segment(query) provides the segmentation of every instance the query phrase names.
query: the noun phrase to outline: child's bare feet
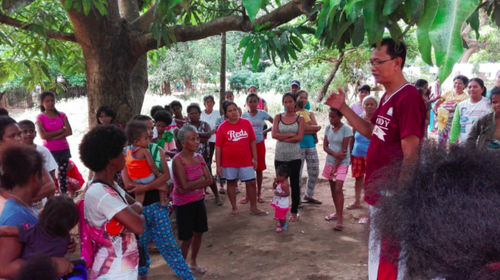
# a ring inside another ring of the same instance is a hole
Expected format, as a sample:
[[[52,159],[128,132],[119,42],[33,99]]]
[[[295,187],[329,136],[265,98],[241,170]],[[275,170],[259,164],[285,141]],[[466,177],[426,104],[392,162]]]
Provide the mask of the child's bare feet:
[[[232,209],[231,213],[229,214],[232,216],[237,216],[238,214],[238,210],[236,209]]]

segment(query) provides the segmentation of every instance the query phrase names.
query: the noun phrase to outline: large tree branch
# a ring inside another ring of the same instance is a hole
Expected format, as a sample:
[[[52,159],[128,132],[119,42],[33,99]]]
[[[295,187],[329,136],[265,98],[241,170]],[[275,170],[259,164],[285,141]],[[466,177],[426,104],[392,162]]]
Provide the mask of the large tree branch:
[[[36,24],[24,22],[17,19],[12,18],[4,14],[0,13],[0,23],[24,30],[34,32],[32,29],[35,25]],[[77,42],[74,34],[73,33],[59,32],[57,31],[44,28],[44,35],[49,38],[65,41]]]
[[[170,28],[168,32],[171,32],[175,38],[175,42],[184,42],[202,39],[229,31],[237,31],[248,32],[254,30],[256,27],[265,25],[265,29],[269,30],[279,26],[303,14],[309,14],[313,5],[316,0],[294,0],[276,9],[271,12],[256,19],[253,23],[245,16],[228,16],[216,19],[209,22],[194,26],[185,26],[177,25]],[[137,52],[136,55],[142,55],[148,51],[164,45],[164,41],[159,44],[150,32],[144,34],[136,30],[135,39],[136,46],[133,49]],[[138,26],[137,20],[133,25]],[[144,25],[144,22],[139,23]]]

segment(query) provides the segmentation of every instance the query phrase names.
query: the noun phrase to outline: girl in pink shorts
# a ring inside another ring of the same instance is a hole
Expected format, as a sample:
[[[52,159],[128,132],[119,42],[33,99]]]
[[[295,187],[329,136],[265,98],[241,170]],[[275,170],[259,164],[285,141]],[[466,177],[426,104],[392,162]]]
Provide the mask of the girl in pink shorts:
[[[334,230],[341,231],[343,230],[343,221],[342,217],[344,202],[343,187],[343,183],[345,180],[350,162],[350,151],[349,151],[353,138],[352,128],[344,124],[343,124],[341,120],[343,116],[341,112],[335,109],[331,108],[329,114],[330,125],[326,126],[323,147],[327,155],[325,167],[322,175],[329,180],[333,200],[336,212],[325,217],[325,220],[330,221],[337,220]]]
[[[273,183],[274,196],[270,204],[275,209],[275,213],[274,218],[279,221],[277,225],[276,232],[279,233],[284,231],[287,227],[286,219],[287,213],[290,209],[290,203],[289,199],[290,191],[290,187],[288,181],[288,174],[286,166],[281,165],[277,167],[276,173],[276,177]]]

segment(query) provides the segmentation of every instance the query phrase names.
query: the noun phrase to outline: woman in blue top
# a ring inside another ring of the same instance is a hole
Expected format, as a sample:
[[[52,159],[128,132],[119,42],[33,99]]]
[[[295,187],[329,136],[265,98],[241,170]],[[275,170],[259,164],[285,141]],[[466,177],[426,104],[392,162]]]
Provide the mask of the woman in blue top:
[[[38,224],[38,213],[31,205],[41,189],[42,182],[43,160],[41,155],[32,147],[22,145],[3,145],[0,158],[0,166],[2,166],[2,175],[0,178],[0,182],[2,186],[2,195],[6,200],[0,213],[0,226],[12,226],[33,225]],[[23,246],[19,241],[17,237],[2,237],[0,240],[0,268],[0,278],[14,278],[18,273],[25,261],[21,259],[21,255]],[[52,261],[56,264],[58,272],[61,276],[71,272],[73,268],[72,264],[64,258],[52,258]],[[3,134],[11,135],[15,130],[8,127]],[[15,138],[20,138],[20,136],[15,136]]]
[[[358,132],[353,129],[354,133],[354,142],[351,159],[352,177],[355,178],[355,201],[345,208],[350,210],[360,208],[361,206],[361,192],[364,187],[365,166],[366,162],[366,156],[370,140],[362,135]],[[364,111],[363,118],[368,121],[370,120],[375,111],[377,107],[377,101],[375,97],[370,95],[363,98],[362,104]]]

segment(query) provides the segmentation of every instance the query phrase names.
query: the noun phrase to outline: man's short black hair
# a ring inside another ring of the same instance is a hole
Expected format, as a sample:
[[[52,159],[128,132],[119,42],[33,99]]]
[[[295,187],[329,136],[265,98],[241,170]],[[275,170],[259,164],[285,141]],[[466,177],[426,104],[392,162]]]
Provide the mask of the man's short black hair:
[[[24,127],[27,127],[35,129],[35,125],[31,120],[25,119],[26,120],[19,121],[18,124],[21,129]]]
[[[386,46],[387,51],[386,51],[389,56],[393,59],[400,57],[402,59],[401,68],[402,69],[403,68],[405,63],[406,57],[407,48],[405,43],[401,40],[397,42],[394,39],[390,38],[383,38],[381,42],[380,41],[380,49],[382,46]],[[377,48],[379,47],[377,44],[373,44],[371,48]]]
[[[123,152],[123,148],[126,142],[126,138],[124,132],[116,126],[112,125],[104,125],[102,126],[97,126],[84,135],[79,147],[80,157],[85,166],[94,172],[98,172],[104,170],[108,164],[110,160],[115,158]]]

